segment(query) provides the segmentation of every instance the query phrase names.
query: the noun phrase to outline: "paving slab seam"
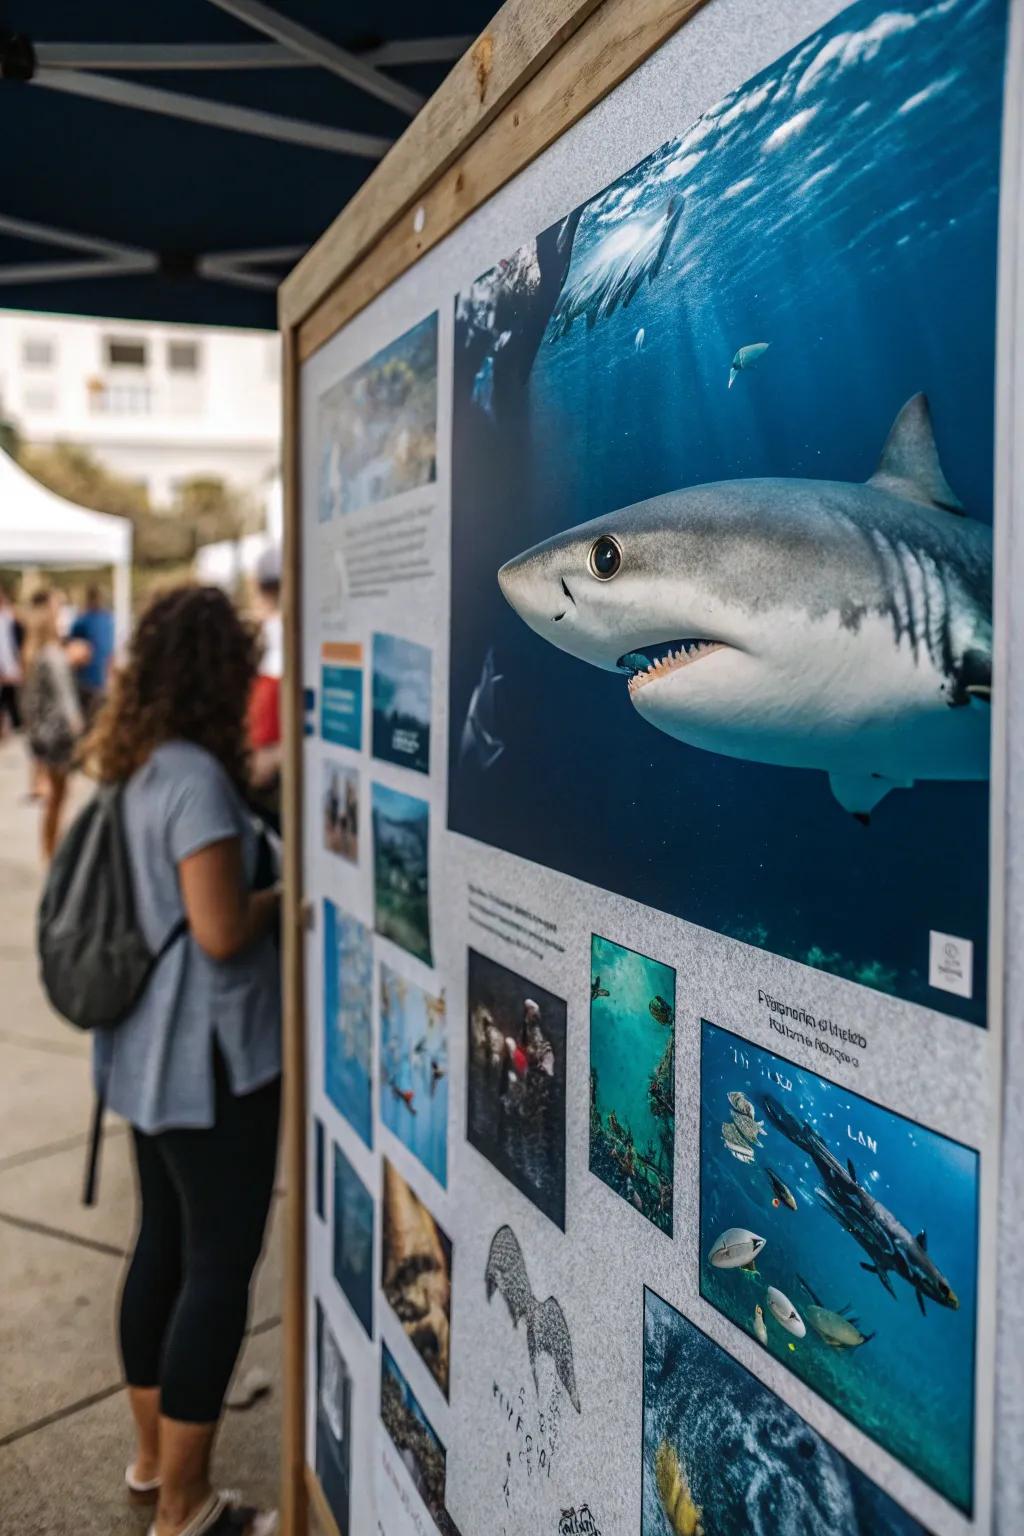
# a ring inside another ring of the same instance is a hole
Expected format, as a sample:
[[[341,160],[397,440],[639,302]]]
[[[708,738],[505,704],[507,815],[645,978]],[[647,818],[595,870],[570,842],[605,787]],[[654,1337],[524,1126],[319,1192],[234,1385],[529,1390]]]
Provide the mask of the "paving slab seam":
[[[86,1130],[71,1137],[36,1148],[29,1149],[0,1158],[0,1174],[10,1169],[76,1148],[87,1146],[90,1133]],[[104,1129],[104,1138],[126,1134],[127,1126],[117,1123]]]
[[[90,1250],[121,1259],[126,1258],[128,1250],[36,1221],[16,1214],[0,1211],[0,1221],[19,1229],[58,1240],[65,1241]]]
[[[83,1060],[87,1059],[87,1055],[80,1046],[72,1043],[49,1040],[36,1036],[30,1036],[4,1030],[0,1030],[0,1043],[14,1045],[27,1049],[75,1057]]]

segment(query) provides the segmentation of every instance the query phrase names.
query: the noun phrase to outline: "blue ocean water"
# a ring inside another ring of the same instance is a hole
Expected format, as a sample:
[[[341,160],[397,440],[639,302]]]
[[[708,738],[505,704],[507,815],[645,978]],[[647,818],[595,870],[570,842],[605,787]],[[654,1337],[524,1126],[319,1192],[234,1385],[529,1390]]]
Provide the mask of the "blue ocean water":
[[[755,1305],[761,1305],[766,1320],[768,1352],[953,1503],[966,1510],[972,1504],[978,1193],[977,1153],[857,1096],[706,1022],[702,1026],[701,1081],[701,1295],[752,1336]],[[910,1284],[890,1271],[893,1296],[863,1267],[870,1255],[815,1196],[823,1178],[809,1155],[779,1131],[764,1111],[766,1093],[782,1104],[799,1123],[809,1122],[844,1167],[849,1159],[862,1186],[913,1235],[926,1232],[928,1253],[958,1297],[955,1311],[926,1298],[922,1313]],[[870,1342],[851,1348],[831,1348],[808,1323],[806,1338],[792,1338],[770,1317],[765,1294],[770,1285],[782,1291],[806,1320],[811,1288],[819,1304],[836,1313],[847,1307]],[[766,1239],[753,1273],[712,1267],[707,1258],[720,1234],[736,1226]],[[732,1118],[729,1093],[745,1094],[764,1130],[750,1163],[734,1157],[723,1138],[723,1124]],[[770,1167],[796,1199],[796,1210],[778,1198],[767,1171]]]
[[[428,774],[431,713],[431,652],[427,646],[387,634],[375,634],[373,638],[372,725],[372,751],[375,756]]]
[[[590,1168],[670,1236],[673,1220],[675,975],[673,968],[594,934],[591,945],[592,998],[590,1024],[591,1108]]]
[[[333,1197],[333,1269],[335,1278],[369,1336],[373,1338],[373,1307],[374,1285],[373,1262],[374,1236],[374,1199],[341,1149],[335,1143],[333,1151],[334,1176]]]
[[[840,809],[822,772],[759,765],[691,749],[649,727],[632,709],[624,682],[557,651],[527,629],[500,597],[494,575],[502,562],[554,533],[659,493],[703,482],[765,476],[863,481],[872,473],[897,410],[919,390],[928,395],[944,472],[973,519],[992,522],[996,250],[1006,0],[863,0],[742,86],[581,210],[562,288],[549,293],[553,242],[519,251],[456,301],[449,823],[456,830],[805,963],[985,1023],[988,851],[988,784],[927,782],[888,794],[865,829]],[[458,754],[465,713],[489,647],[502,680],[495,689],[495,730],[505,749],[489,772]],[[927,985],[930,929],[974,942],[974,996],[962,1000]],[[764,341],[770,347],[729,386],[731,360],[740,347]]]
[[[338,909],[328,898],[323,903],[324,927],[324,1056],[325,1090],[335,1107],[350,1123],[368,1147],[372,1147],[372,937],[368,929],[356,919]]]
[[[644,1326],[644,1416],[642,1536],[673,1536],[674,1529],[694,1530],[694,1524],[669,1524],[658,1485],[658,1457],[676,1456],[679,1472],[671,1484],[691,1520],[698,1510],[703,1531],[713,1536],[926,1536],[925,1529],[741,1365],[660,1297],[646,1290]]]
[[[381,966],[380,1102],[382,1123],[417,1157],[443,1188],[447,1186],[448,1062],[448,1034],[444,998],[434,998],[382,962]]]

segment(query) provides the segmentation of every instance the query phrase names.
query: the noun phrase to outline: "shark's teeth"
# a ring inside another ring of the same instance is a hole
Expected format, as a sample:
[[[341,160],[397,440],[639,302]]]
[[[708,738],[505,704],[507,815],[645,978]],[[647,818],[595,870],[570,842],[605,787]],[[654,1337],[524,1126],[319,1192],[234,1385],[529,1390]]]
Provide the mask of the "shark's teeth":
[[[649,683],[695,662],[714,652],[726,648],[719,642],[701,641],[688,648],[684,646],[650,662],[645,670],[634,674],[628,681],[628,690],[631,694],[641,689]]]

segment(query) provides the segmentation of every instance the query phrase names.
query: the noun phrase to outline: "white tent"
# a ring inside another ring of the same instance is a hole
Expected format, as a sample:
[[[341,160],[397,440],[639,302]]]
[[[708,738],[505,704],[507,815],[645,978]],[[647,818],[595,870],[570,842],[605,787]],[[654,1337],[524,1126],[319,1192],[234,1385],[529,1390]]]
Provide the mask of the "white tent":
[[[29,475],[7,454],[0,450],[0,566],[88,568],[103,566],[113,567],[114,611],[118,638],[126,636],[130,626],[130,597],[132,526],[128,519],[86,510],[48,490]]]

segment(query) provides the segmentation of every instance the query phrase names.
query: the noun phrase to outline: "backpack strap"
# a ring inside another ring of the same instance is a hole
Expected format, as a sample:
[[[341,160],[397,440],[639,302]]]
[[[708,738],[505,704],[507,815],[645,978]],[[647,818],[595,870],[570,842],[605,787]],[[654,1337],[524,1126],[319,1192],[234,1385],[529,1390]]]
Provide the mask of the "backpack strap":
[[[187,916],[182,916],[172,929],[154,955],[152,964],[153,968],[169,951],[181,936],[188,931],[189,926]]]
[[[92,1206],[96,1203],[99,1157],[106,1097],[105,1088],[96,1090],[91,1123],[82,1200],[83,1205]]]

